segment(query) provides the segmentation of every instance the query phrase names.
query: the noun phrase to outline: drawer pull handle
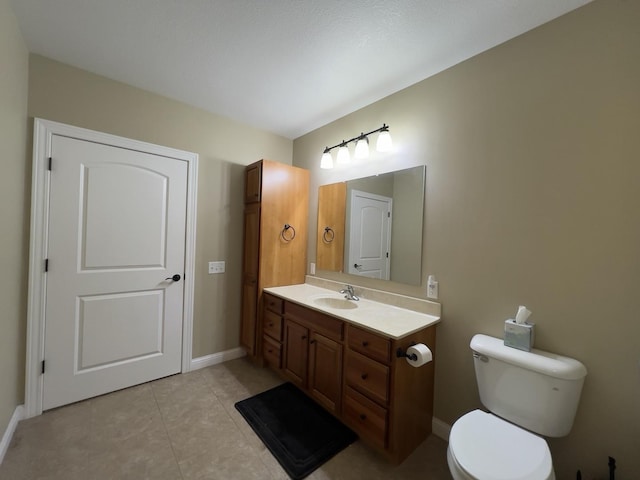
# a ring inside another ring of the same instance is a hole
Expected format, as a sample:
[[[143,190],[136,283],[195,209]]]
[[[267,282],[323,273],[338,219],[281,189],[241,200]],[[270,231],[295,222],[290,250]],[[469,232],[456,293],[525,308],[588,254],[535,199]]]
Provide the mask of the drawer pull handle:
[[[366,373],[362,373],[361,375],[361,379],[364,380],[366,380],[368,378],[368,374]]]
[[[369,343],[368,341],[363,341],[362,344],[363,347],[368,347]]]
[[[362,414],[359,415],[360,420],[364,421],[364,419],[365,421],[367,417],[366,415],[362,413]]]

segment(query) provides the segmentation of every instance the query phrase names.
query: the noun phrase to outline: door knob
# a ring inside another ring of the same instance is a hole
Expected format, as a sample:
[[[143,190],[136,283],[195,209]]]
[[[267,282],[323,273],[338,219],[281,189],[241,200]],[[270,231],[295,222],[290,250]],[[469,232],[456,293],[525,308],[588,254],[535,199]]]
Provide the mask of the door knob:
[[[362,267],[361,263],[360,265],[356,263],[354,263],[354,268],[358,269],[358,268]]]
[[[181,277],[179,274],[174,274],[172,277],[168,277],[164,280],[171,280],[175,282],[180,281]]]

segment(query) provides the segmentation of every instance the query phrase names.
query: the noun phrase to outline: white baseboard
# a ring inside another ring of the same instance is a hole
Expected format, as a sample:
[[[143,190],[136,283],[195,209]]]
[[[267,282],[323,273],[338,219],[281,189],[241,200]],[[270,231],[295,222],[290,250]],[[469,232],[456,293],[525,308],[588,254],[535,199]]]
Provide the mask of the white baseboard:
[[[18,422],[24,418],[24,405],[18,405],[15,410],[4,433],[0,442],[0,464],[1,464],[8,449],[12,439],[14,433],[17,426]]]
[[[451,430],[451,426],[439,419],[433,416],[432,421],[432,433],[436,436],[448,442]]]
[[[191,370],[195,370],[222,363],[231,360],[246,356],[246,351],[240,347],[237,348],[217,353],[195,358],[191,360]]]

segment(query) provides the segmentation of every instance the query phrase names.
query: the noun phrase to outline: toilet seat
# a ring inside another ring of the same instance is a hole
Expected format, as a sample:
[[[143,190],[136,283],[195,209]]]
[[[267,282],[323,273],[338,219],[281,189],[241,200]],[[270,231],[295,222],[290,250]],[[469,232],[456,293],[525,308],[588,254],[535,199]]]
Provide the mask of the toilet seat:
[[[546,441],[542,438],[481,410],[473,410],[456,421],[452,428],[449,440],[450,453],[465,475],[480,480],[545,480],[554,479],[551,455]]]

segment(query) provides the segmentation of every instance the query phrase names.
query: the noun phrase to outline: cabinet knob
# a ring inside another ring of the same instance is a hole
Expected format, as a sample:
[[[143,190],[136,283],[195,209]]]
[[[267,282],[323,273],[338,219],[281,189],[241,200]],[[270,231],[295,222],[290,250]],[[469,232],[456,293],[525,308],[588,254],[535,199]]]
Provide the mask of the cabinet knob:
[[[273,322],[269,322],[268,325],[269,327],[273,327],[274,323],[273,325]]]
[[[313,340],[309,340],[311,341],[308,343],[313,344],[317,341],[315,339],[311,339]]]
[[[367,416],[363,413],[359,415],[360,420],[364,421],[365,419],[366,421]]]
[[[362,344],[363,347],[367,347],[369,344],[369,342],[367,341],[363,341]]]
[[[301,338],[303,340],[307,339],[307,335],[302,335]]]
[[[368,378],[368,374],[366,373],[362,373],[361,375],[361,379],[364,380],[366,380]]]

